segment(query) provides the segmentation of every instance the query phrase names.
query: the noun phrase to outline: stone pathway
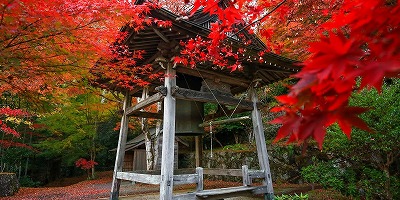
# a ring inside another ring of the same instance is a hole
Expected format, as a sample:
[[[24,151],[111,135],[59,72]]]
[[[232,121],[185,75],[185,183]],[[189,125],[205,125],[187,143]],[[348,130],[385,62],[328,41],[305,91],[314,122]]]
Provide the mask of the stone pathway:
[[[120,191],[120,195],[119,199],[122,200],[159,200],[159,187],[154,186],[154,187],[149,188],[148,187],[147,194],[134,194],[124,195],[124,193],[127,194],[133,191],[128,191],[126,190],[131,190],[133,188],[130,182],[123,182],[121,185]],[[224,200],[257,200],[264,199],[261,197],[233,197],[229,198],[225,198]],[[193,189],[182,189],[180,190],[175,190],[174,193],[175,194],[185,193],[193,191]],[[102,198],[99,200],[106,200],[109,198]]]

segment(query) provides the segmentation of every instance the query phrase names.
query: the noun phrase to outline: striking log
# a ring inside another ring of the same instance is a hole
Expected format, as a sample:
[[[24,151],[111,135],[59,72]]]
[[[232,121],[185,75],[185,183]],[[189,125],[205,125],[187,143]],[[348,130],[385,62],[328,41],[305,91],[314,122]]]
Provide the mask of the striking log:
[[[202,92],[183,88],[175,87],[174,86],[172,93],[172,95],[178,99],[181,99],[190,101],[207,102],[218,103],[222,105],[225,105],[236,106],[239,108],[249,110],[253,110],[253,104],[251,101],[238,99],[231,96],[218,93]],[[261,105],[258,102],[257,106]]]
[[[200,124],[199,123],[199,127],[203,127],[211,125],[210,124],[210,122],[211,122],[212,125],[216,125],[223,124],[227,123],[240,121],[252,119],[248,116],[242,116],[244,117],[233,118],[221,120],[215,121],[205,122]]]

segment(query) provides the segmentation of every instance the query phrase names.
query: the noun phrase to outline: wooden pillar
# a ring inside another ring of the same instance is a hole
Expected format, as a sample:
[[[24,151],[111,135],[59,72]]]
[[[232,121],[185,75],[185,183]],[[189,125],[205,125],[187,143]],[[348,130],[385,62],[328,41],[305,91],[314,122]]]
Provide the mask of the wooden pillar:
[[[201,136],[195,136],[195,161],[196,167],[202,167],[202,163],[203,147],[203,137]]]
[[[197,167],[196,170],[196,174],[198,175],[198,179],[196,189],[197,192],[202,191],[204,188],[203,182],[204,182],[203,178],[204,174],[203,169],[202,167]]]
[[[274,199],[274,195],[271,175],[269,161],[265,139],[263,124],[260,111],[258,110],[257,105],[258,99],[257,94],[254,88],[250,90],[251,96],[251,97],[253,104],[252,118],[253,126],[253,131],[255,136],[258,156],[260,168],[265,171],[265,178],[264,183],[267,187],[267,192],[264,197],[267,200],[272,200]]]
[[[125,95],[125,97],[123,105],[123,110],[124,112],[121,121],[119,137],[117,149],[115,165],[113,175],[112,185],[110,197],[111,200],[117,200],[119,196],[119,192],[121,181],[121,180],[116,178],[117,174],[117,172],[121,172],[123,167],[125,153],[125,149],[128,131],[128,123],[129,119],[127,115],[124,113],[126,113],[126,109],[131,106],[131,101],[132,99],[128,92]]]
[[[176,101],[174,97],[172,97],[172,88],[176,85],[175,70],[172,68],[171,63],[168,63],[167,69],[165,75],[165,86],[167,89],[167,94],[164,99],[163,131],[162,149],[161,172],[160,195],[160,200],[172,200],[173,192],[173,180],[174,158],[174,151],[175,129],[175,121],[176,105]]]

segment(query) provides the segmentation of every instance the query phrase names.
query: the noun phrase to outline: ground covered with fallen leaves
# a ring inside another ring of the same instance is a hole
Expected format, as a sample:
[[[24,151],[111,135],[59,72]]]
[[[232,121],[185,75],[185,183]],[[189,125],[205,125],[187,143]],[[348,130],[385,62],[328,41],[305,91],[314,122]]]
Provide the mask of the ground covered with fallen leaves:
[[[49,199],[54,200],[63,200],[67,199],[71,200],[104,199],[108,199],[110,193],[112,178],[112,172],[102,172],[98,173],[98,178],[94,180],[85,180],[85,177],[80,177],[65,179],[61,179],[55,182],[49,184],[44,187],[36,188],[29,188],[23,187],[19,189],[18,193],[11,197],[6,197],[0,198],[2,200],[45,200]],[[323,199],[327,200],[332,199],[348,199],[331,190],[316,189],[310,192],[311,186],[307,185],[285,184],[280,184],[273,187],[277,195],[282,194],[304,193],[309,193],[310,199]],[[135,194],[158,193],[159,187],[155,185],[139,184],[132,185],[130,182],[122,182],[120,190],[120,196],[134,196]],[[237,182],[215,181],[206,180],[204,184],[206,189],[237,186],[242,183]],[[190,190],[195,188],[195,185],[186,185],[174,187],[175,190]]]

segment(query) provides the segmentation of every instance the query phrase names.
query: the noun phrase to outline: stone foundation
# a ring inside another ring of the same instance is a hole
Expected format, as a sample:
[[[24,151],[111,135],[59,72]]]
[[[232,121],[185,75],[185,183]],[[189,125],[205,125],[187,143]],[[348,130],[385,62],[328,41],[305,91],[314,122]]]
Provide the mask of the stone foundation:
[[[19,184],[18,179],[15,173],[0,173],[0,197],[11,196],[15,194],[17,192],[19,188]]]

